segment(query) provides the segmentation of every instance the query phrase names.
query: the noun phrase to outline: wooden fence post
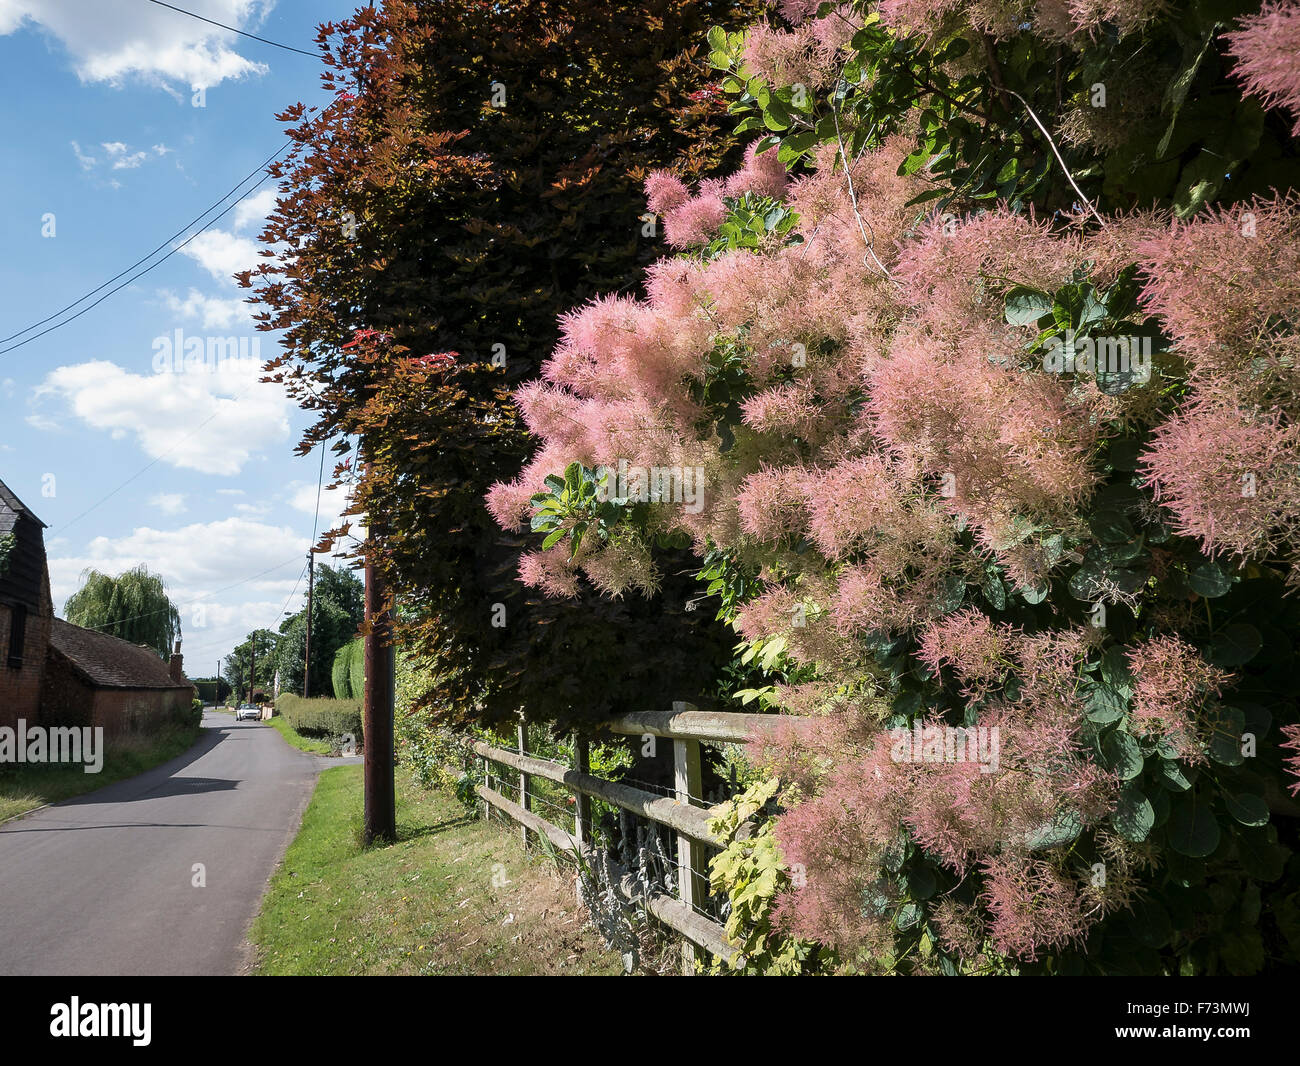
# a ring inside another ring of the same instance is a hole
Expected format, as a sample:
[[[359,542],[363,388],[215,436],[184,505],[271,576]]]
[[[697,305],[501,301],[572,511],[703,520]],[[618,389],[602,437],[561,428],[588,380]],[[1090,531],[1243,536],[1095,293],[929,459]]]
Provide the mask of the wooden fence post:
[[[694,911],[703,906],[708,894],[707,879],[699,872],[707,869],[708,858],[705,846],[679,832],[677,838],[679,898]],[[699,741],[694,739],[674,739],[675,791],[678,802],[690,805],[692,796],[700,795],[702,788],[701,754]],[[684,940],[682,946],[682,965],[684,974],[691,975],[705,962],[703,952],[688,940]]]
[[[575,837],[583,847],[589,847],[592,842],[592,831],[590,798],[582,793],[575,791]],[[590,774],[588,740],[574,735],[574,769],[583,774]]]
[[[532,811],[532,806],[530,790],[532,776],[521,770],[519,791],[520,799],[520,805],[524,811]],[[521,755],[528,755],[528,739],[526,723],[522,722],[517,727],[518,750]],[[521,840],[526,850],[528,843],[528,830],[526,826],[521,825]]]
[[[486,758],[482,758],[482,770],[484,778],[484,784],[487,789],[492,790],[493,784],[491,770],[491,762]],[[490,821],[490,814],[491,806],[484,800],[483,809],[483,821]]]

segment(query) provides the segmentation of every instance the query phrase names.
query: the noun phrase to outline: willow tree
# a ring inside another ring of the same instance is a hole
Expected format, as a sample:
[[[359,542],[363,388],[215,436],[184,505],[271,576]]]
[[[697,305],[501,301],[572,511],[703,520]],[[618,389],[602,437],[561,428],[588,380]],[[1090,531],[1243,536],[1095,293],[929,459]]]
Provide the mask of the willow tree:
[[[116,577],[91,569],[83,571],[81,588],[66,601],[64,611],[66,620],[76,625],[106,633],[149,648],[166,658],[182,634],[179,611],[169,597],[164,580],[141,565]]]

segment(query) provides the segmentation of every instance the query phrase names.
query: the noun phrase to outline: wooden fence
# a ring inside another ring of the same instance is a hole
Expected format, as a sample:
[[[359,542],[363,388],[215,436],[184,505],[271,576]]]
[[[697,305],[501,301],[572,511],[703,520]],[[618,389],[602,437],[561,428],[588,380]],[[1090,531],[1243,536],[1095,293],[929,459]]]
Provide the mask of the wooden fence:
[[[526,841],[529,830],[547,838],[557,849],[579,855],[588,863],[607,865],[615,892],[626,906],[638,905],[683,937],[683,972],[692,974],[703,961],[701,949],[729,960],[740,948],[727,938],[723,925],[701,912],[709,893],[703,872],[707,867],[709,850],[724,847],[708,830],[711,811],[691,804],[702,792],[701,742],[742,743],[758,732],[771,731],[780,719],[773,715],[707,712],[679,702],[672,711],[634,713],[605,723],[613,733],[671,738],[674,750],[674,796],[666,796],[590,774],[586,742],[575,742],[575,767],[529,755],[525,727],[519,726],[517,751],[476,742],[471,749],[484,760],[510,767],[520,773],[519,804],[493,789],[490,770],[475,791],[482,800],[520,823]],[[676,832],[678,896],[646,888],[632,873],[596,853],[593,842],[590,802],[593,797]],[[570,833],[531,810],[530,779],[536,776],[564,786],[574,794],[574,831]]]

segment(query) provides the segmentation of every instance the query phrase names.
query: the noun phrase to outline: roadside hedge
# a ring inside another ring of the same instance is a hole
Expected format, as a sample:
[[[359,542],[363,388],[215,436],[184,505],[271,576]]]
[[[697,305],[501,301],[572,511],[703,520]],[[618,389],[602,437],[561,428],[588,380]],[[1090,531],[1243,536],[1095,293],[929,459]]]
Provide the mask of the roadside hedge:
[[[360,701],[352,699],[313,698],[307,699],[291,694],[282,694],[277,701],[277,711],[295,731],[304,736],[327,738],[340,737],[348,733],[354,736],[359,744],[362,740],[362,722]]]

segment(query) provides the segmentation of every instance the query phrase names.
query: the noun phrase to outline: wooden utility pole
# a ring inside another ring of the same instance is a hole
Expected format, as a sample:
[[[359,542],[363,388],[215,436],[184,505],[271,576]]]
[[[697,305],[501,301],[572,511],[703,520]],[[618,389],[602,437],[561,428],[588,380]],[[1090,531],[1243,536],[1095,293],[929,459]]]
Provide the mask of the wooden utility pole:
[[[250,641],[250,653],[251,657],[249,689],[248,701],[250,705],[254,703],[253,696],[255,685],[256,645],[256,630],[251,634]]]
[[[310,659],[313,605],[314,567],[314,551],[308,551],[308,562],[309,584],[307,602],[306,635],[305,649],[303,699],[309,698],[310,687]]]
[[[364,786],[363,840],[365,844],[394,840],[396,835],[393,736],[395,656],[391,610],[387,589],[374,556],[374,548],[381,534],[375,517],[371,515],[365,567],[365,599],[366,633],[364,640],[363,754]]]

